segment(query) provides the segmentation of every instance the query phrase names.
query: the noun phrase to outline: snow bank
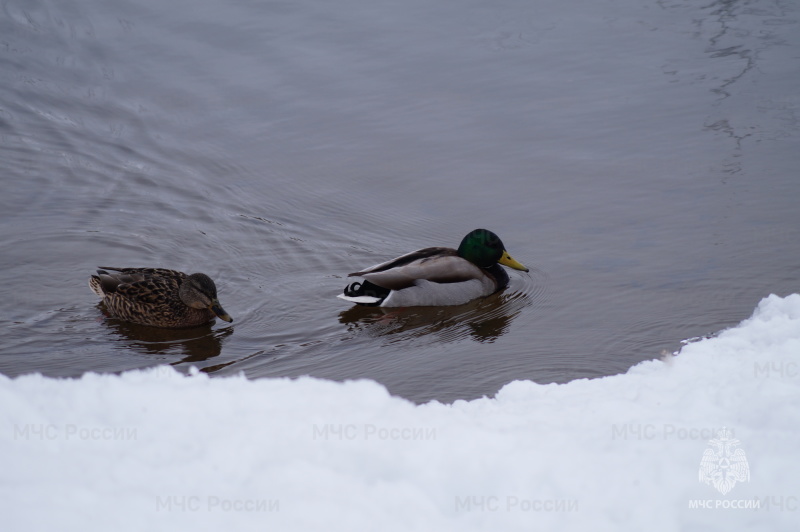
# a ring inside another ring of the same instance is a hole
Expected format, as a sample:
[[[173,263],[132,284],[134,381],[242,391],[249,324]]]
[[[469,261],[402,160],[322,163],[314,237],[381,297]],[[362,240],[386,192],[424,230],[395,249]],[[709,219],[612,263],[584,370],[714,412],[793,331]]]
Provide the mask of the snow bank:
[[[493,398],[418,406],[387,394],[382,385],[369,381],[338,383],[312,379],[209,378],[203,374],[185,377],[165,367],[113,376],[89,374],[78,380],[57,380],[34,375],[11,380],[0,376],[0,455],[0,505],[4,530],[398,530],[747,530],[791,530],[800,522],[800,467],[796,458],[800,437],[800,295],[764,298],[751,318],[713,338],[686,345],[677,357],[639,364],[624,375],[548,386],[519,381],[508,384]],[[702,460],[707,481],[699,480]]]

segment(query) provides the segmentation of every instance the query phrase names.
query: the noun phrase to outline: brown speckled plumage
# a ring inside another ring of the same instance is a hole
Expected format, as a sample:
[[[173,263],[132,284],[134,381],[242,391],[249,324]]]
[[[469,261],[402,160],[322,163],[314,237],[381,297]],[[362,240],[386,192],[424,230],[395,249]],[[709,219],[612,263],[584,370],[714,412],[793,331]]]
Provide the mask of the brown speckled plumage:
[[[182,272],[172,270],[155,268],[118,268],[102,267],[89,280],[89,286],[98,296],[102,297],[107,309],[115,318],[143,325],[170,328],[182,328],[198,326],[210,322],[217,316],[228,321],[232,321],[217,302],[216,288],[212,280],[203,274],[193,274],[189,276]],[[204,308],[194,308],[188,305],[181,296],[181,287],[185,282],[190,284],[186,291],[192,292],[216,305],[218,312],[212,311],[210,303]]]

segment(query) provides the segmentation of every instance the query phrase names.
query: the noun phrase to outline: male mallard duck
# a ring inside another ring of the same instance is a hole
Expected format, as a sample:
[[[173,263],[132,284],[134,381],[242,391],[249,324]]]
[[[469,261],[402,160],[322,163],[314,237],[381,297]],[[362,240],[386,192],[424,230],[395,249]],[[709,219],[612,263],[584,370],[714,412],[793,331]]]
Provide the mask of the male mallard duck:
[[[172,270],[155,268],[118,268],[102,267],[89,280],[89,286],[97,295],[101,297],[114,317],[127,321],[143,325],[168,328],[182,328],[198,326],[213,320],[215,316],[227,322],[233,321],[220,305],[215,284],[207,275],[200,273],[188,275],[182,272]],[[108,269],[119,273],[108,273]]]
[[[338,297],[358,304],[383,307],[460,305],[476,298],[489,295],[507,286],[509,279],[501,264],[517,270],[528,271],[526,267],[512,258],[497,235],[485,229],[476,229],[465,236],[457,250],[443,247],[423,248],[348,276],[362,276],[365,281],[348,285]]]

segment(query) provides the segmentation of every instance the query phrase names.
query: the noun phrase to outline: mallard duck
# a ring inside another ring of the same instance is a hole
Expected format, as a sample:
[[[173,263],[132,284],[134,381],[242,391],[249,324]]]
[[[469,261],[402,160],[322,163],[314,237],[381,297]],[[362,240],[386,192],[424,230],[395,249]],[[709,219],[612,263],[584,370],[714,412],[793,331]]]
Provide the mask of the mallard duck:
[[[364,277],[364,281],[349,284],[339,298],[362,305],[387,307],[460,305],[476,298],[489,295],[507,286],[509,277],[501,265],[527,272],[527,268],[509,255],[499,237],[494,233],[485,229],[476,229],[465,236],[457,249],[438,247],[425,248],[406,254],[394,259],[348,275]]]
[[[89,286],[104,302],[113,316],[122,320],[143,325],[168,328],[182,328],[198,326],[212,321],[215,316],[227,322],[233,321],[218,301],[216,287],[212,279],[201,273],[187,274],[178,271],[156,268],[120,268],[100,267],[96,275],[92,275],[89,280]]]

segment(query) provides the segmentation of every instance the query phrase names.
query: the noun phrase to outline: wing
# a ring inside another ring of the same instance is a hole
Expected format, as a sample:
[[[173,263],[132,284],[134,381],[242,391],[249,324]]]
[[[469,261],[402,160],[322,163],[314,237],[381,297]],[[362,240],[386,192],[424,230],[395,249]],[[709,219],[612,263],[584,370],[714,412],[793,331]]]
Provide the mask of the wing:
[[[172,270],[156,268],[121,268],[103,267],[101,266],[96,275],[92,276],[94,283],[103,293],[100,293],[93,287],[98,295],[115,293],[124,284],[129,284],[151,280],[165,279],[175,283],[179,284],[186,278],[186,274],[182,272]],[[116,273],[110,273],[108,270]]]
[[[147,278],[156,277],[172,278],[182,280],[188,276],[185,273],[174,270],[159,268],[121,268],[107,267],[99,266],[103,270],[109,270],[120,273],[112,274],[104,273],[115,276],[129,276],[135,280],[143,280]]]
[[[159,277],[128,283],[122,283],[117,286],[116,292],[130,301],[137,301],[151,305],[167,303],[170,293],[177,293],[179,286],[175,279]]]
[[[732,453],[731,460],[731,469],[737,481],[746,482],[750,480],[749,464],[748,464],[745,453],[742,449],[737,449]]]
[[[454,254],[440,254],[432,253],[422,255],[418,254],[428,250],[421,250],[392,261],[352,275],[359,275],[378,286],[392,290],[399,290],[413,286],[420,280],[424,280],[436,283],[455,283],[484,278],[485,275],[482,270],[470,262]],[[441,250],[446,248],[428,248]]]
[[[401,256],[379,264],[372,266],[361,271],[349,274],[349,276],[362,276],[368,273],[375,273],[406,265],[418,260],[439,256],[457,256],[456,250],[450,248],[438,247],[430,247],[411,252]]]
[[[701,460],[699,471],[699,481],[708,484],[712,478],[712,474],[718,467],[719,456],[717,454],[713,449],[706,449]]]

